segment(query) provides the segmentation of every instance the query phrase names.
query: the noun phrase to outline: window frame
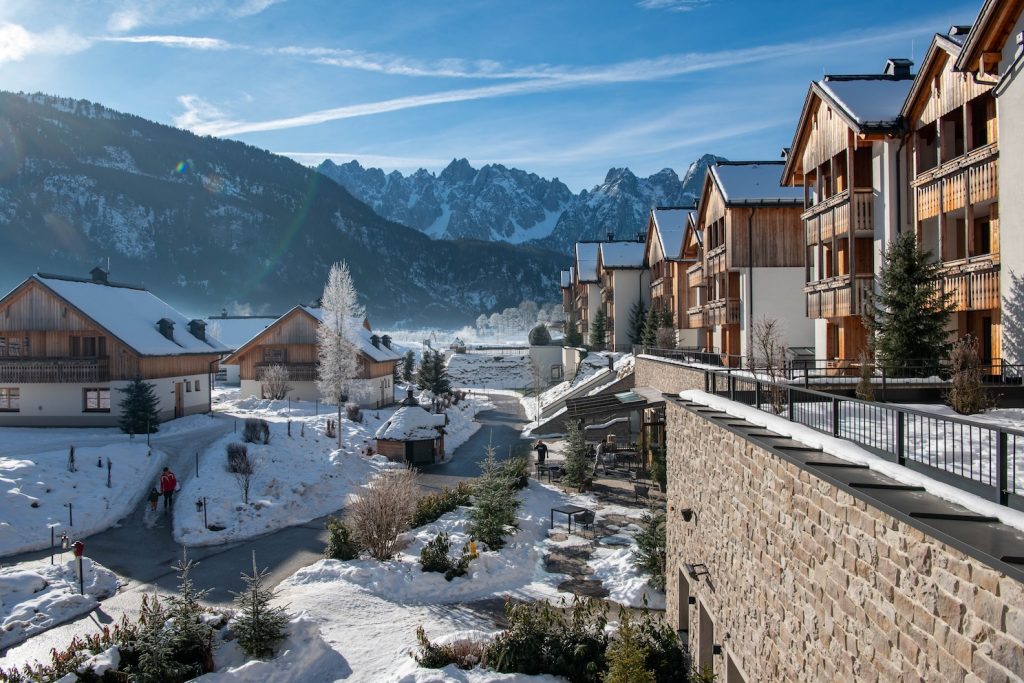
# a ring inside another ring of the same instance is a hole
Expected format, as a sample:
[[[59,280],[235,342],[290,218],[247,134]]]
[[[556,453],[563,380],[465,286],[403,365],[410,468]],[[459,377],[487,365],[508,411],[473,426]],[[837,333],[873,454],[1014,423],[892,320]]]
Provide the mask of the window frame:
[[[0,412],[20,412],[20,387],[0,387]],[[16,401],[16,405],[12,406],[12,398]]]
[[[83,412],[92,413],[111,413],[110,400],[110,389],[101,387],[85,387],[83,390]],[[96,399],[97,407],[93,408],[89,408],[89,394],[92,392],[96,393]],[[106,395],[106,402],[107,406],[103,408],[104,395],[104,391]]]

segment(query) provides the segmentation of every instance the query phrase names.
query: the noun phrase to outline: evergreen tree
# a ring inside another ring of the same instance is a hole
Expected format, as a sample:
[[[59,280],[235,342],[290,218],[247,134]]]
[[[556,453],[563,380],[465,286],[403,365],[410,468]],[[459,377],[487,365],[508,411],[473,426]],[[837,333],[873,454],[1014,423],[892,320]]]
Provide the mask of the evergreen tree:
[[[481,475],[476,481],[473,492],[473,504],[469,512],[470,523],[469,532],[472,537],[483,542],[492,550],[500,549],[504,544],[504,536],[514,528],[516,523],[516,512],[521,502],[515,494],[515,482],[506,469],[499,464],[495,457],[495,448],[489,444],[486,449],[486,458],[480,463]]]
[[[413,378],[415,363],[414,354],[412,350],[407,350],[403,357],[401,371],[401,379],[406,382],[411,382]]]
[[[655,347],[657,340],[657,332],[661,324],[661,315],[657,308],[652,306],[647,313],[641,335],[641,345],[648,347]]]
[[[596,349],[601,349],[605,346],[607,330],[607,315],[603,307],[599,307],[591,323],[590,336],[590,346]]]
[[[274,607],[269,605],[278,592],[264,586],[269,569],[258,570],[255,557],[255,551],[252,552],[253,568],[251,575],[241,574],[247,589],[235,594],[235,604],[240,611],[234,622],[234,629],[239,645],[249,656],[259,658],[268,658],[272,656],[274,646],[284,638],[287,632],[288,616],[283,607]]]
[[[210,590],[196,590],[190,575],[197,564],[187,558],[187,551],[183,550],[182,559],[172,567],[178,571],[179,585],[177,594],[168,596],[167,618],[174,624],[168,631],[169,645],[176,662],[194,667],[197,676],[213,669],[212,650],[213,631],[211,627],[203,621],[202,617],[205,611],[200,603],[208,594]]]
[[[931,253],[918,247],[913,232],[904,232],[897,236],[884,253],[878,294],[874,297],[866,318],[879,362],[887,370],[917,368],[922,361],[930,367],[919,368],[926,375],[935,374],[941,361],[948,356],[950,345],[946,326],[953,310],[949,294],[941,295],[936,287],[940,274],[940,264],[932,260]]]
[[[433,351],[429,349],[425,349],[422,354],[420,364],[417,369],[416,378],[417,387],[422,390],[430,390],[434,384],[435,378],[434,373],[436,368],[432,358]]]
[[[660,312],[660,328],[674,328],[675,326],[674,316],[672,312],[669,308],[662,308]]]
[[[443,353],[440,351],[433,351],[431,361],[433,382],[430,388],[433,393],[438,396],[447,393],[451,391],[451,386]]]
[[[641,344],[647,312],[646,306],[641,298],[631,308],[629,322],[629,336],[631,344],[636,345]]]
[[[567,329],[564,342],[566,346],[573,347],[579,347],[583,345],[583,340],[582,336],[577,328],[577,323],[573,320],[566,321],[566,329]]]
[[[153,384],[145,382],[140,378],[135,378],[127,387],[117,389],[124,395],[119,405],[121,410],[120,427],[124,433],[139,434],[148,432],[153,433],[159,430],[158,400],[155,393]]]
[[[603,679],[604,683],[656,683],[656,676],[650,671],[645,666],[648,655],[648,651],[643,638],[633,625],[628,610],[620,610],[620,622],[618,630],[608,648],[607,657],[609,668]]]
[[[635,567],[642,572],[650,576],[649,582],[652,587],[663,591],[666,583],[667,539],[666,518],[663,510],[653,514],[645,513],[642,519],[644,528],[642,532],[636,535],[637,547],[633,554],[633,562]]]
[[[563,468],[563,481],[568,485],[575,487],[581,491],[591,477],[592,467],[586,456],[588,450],[583,431],[574,421],[569,421],[567,425],[566,452]]]

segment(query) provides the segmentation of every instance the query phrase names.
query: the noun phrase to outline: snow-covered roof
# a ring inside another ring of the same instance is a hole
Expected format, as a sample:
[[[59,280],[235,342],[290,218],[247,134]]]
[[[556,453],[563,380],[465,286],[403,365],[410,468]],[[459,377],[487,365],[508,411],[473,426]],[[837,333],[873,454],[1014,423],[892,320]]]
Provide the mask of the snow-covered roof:
[[[753,161],[751,162],[719,162],[709,167],[721,191],[727,204],[765,203],[803,204],[803,188],[785,187],[780,186],[783,162],[765,161]]]
[[[836,77],[828,77],[818,82],[818,86],[860,126],[868,124],[891,125],[896,122],[914,80],[908,78],[898,80],[868,77],[860,78]]]
[[[403,406],[396,411],[389,420],[380,426],[375,435],[376,439],[400,441],[428,440],[436,438],[438,434],[437,428],[446,426],[446,416],[442,414],[431,413],[419,406]]]
[[[597,282],[599,278],[597,270],[598,254],[599,244],[594,242],[582,242],[576,244],[576,265],[579,282]]]
[[[563,270],[560,274],[560,284],[561,288],[566,288],[572,285],[572,270]]]
[[[666,259],[677,259],[680,255],[686,227],[687,217],[691,210],[676,208],[658,208],[651,211],[657,233]]]
[[[189,319],[147,290],[138,287],[50,275],[38,274],[31,277],[66,301],[137,353],[144,356],[157,356],[195,354],[218,354],[230,351],[227,347],[209,335],[205,341],[189,333]],[[171,340],[161,333],[158,322],[165,319],[173,323]]]
[[[606,242],[600,244],[602,267],[607,269],[624,268],[642,268],[644,264],[646,245],[642,242]]]
[[[373,344],[371,338],[376,334],[367,328],[359,321],[352,321],[350,327],[361,352],[372,360],[381,362],[399,360],[403,354],[396,348],[389,348],[380,343],[378,347]],[[322,309],[308,306],[300,307],[319,321],[322,321]]]
[[[234,350],[239,348],[277,320],[280,316],[213,316],[206,318],[207,328],[207,334],[215,337],[230,349]]]

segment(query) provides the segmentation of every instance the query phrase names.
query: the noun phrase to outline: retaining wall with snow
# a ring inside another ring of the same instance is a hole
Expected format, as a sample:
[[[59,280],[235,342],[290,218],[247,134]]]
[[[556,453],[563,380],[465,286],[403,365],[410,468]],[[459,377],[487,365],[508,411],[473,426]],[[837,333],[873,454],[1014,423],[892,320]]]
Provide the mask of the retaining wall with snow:
[[[668,511],[667,616],[676,628],[686,630],[697,662],[711,664],[720,679],[757,681],[880,680],[1007,681],[1024,679],[1024,584],[871,505],[711,419],[671,402],[666,407],[668,451]],[[644,368],[652,364],[637,359],[638,385]],[[689,522],[680,513],[686,508],[696,511]]]

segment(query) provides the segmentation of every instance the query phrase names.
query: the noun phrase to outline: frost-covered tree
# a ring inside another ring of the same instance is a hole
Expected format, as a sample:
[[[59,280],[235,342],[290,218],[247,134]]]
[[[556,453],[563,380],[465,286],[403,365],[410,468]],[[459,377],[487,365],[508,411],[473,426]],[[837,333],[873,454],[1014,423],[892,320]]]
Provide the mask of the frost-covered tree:
[[[353,381],[360,369],[360,362],[355,339],[364,316],[364,308],[358,301],[358,297],[346,262],[339,262],[332,265],[321,301],[321,322],[318,328],[318,349],[319,361],[317,386],[324,398],[336,401],[338,408],[338,447],[341,448],[344,430],[340,427],[344,398],[350,394]]]
[[[232,626],[240,647],[249,656],[259,658],[270,658],[273,654],[274,646],[284,638],[287,632],[288,615],[283,607],[270,605],[278,592],[264,585],[269,574],[269,569],[258,570],[256,562],[255,551],[252,552],[252,575],[240,574],[247,588],[243,591],[235,594],[235,604],[239,611]]]
[[[133,434],[149,433],[156,433],[159,428],[158,400],[155,394],[155,388],[153,384],[144,381],[140,378],[136,378],[125,387],[117,390],[124,395],[120,402],[121,416],[119,425],[123,432]]]
[[[276,400],[283,400],[291,390],[289,370],[283,365],[279,364],[275,364],[268,367],[264,368],[261,383],[261,391],[264,398]]]
[[[547,345],[551,343],[551,336],[546,326],[542,324],[538,324],[529,332],[528,340],[531,345]]]

